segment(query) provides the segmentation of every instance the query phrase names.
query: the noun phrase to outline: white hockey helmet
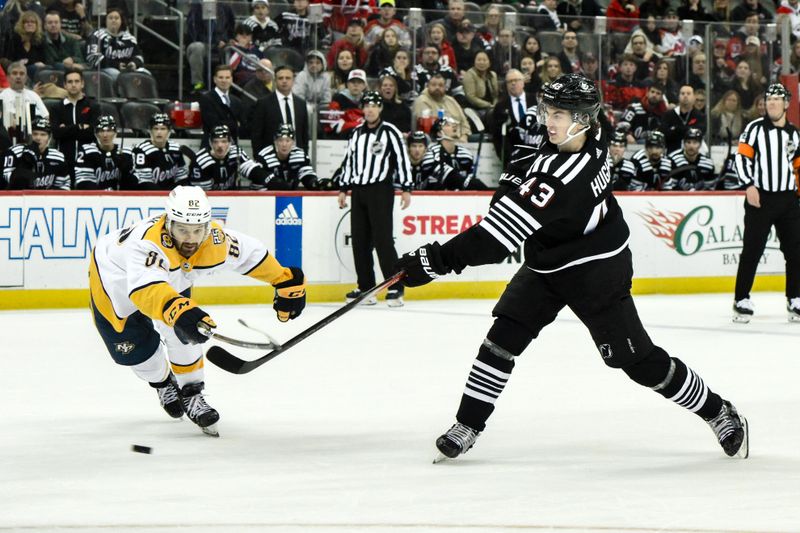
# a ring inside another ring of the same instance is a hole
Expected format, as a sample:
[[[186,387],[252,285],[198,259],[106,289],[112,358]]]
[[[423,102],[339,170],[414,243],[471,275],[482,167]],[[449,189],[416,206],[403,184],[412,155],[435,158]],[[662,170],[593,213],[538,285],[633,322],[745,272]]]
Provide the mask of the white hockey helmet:
[[[196,186],[177,186],[170,192],[166,204],[167,228],[169,231],[171,223],[196,224],[210,224],[212,216],[210,203],[203,189]]]

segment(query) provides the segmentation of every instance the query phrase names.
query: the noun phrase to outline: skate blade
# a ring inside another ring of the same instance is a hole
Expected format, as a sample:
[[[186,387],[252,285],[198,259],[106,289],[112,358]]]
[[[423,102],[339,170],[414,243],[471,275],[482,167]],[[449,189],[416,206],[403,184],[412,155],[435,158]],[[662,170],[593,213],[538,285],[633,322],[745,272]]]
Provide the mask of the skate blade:
[[[732,319],[734,323],[745,323],[743,324],[749,323],[751,319],[751,315],[734,315]]]
[[[433,463],[431,464],[436,464],[442,462],[452,459],[441,453],[438,453],[436,457],[433,459]]]
[[[744,437],[741,445],[735,456],[742,459],[745,459],[749,457],[749,430],[748,423],[745,417],[740,415],[742,422],[743,429],[744,433]]]
[[[789,313],[788,316],[788,322],[793,323],[800,323],[800,315],[797,315],[793,313]]]
[[[388,301],[387,302],[387,306],[391,308],[397,308],[405,306],[403,301],[394,300],[390,300]],[[800,321],[800,316],[799,319]]]
[[[212,425],[205,427],[201,427],[202,432],[207,435],[213,437],[219,437],[219,435],[216,424],[212,424]]]

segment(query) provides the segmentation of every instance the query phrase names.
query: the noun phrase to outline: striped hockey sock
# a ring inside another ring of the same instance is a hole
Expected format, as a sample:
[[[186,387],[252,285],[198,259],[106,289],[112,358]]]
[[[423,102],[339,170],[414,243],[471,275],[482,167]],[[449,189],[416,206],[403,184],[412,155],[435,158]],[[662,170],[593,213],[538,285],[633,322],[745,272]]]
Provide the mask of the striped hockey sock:
[[[504,389],[514,366],[514,360],[503,358],[493,353],[489,346],[493,347],[496,351],[497,347],[487,340],[481,347],[478,355],[472,366],[462,397],[461,403],[456,417],[459,422],[466,425],[479,432],[484,430],[486,421],[493,411],[495,402]]]
[[[707,420],[716,416],[719,412],[722,405],[722,398],[706,386],[701,377],[677,358],[671,358],[669,371],[665,379],[652,389],[666,398],[691,411]]]

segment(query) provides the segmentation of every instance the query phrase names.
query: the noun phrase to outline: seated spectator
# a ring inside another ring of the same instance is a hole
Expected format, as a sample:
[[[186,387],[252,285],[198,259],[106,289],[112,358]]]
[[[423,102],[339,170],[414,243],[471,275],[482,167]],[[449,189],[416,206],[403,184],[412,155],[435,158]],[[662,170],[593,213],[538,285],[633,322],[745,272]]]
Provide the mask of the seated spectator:
[[[311,50],[306,55],[306,64],[303,70],[296,77],[292,92],[296,95],[304,99],[307,103],[324,106],[330,103],[332,95],[329,77],[325,71],[326,69],[325,57],[323,53],[317,50]]]
[[[24,11],[14,27],[7,56],[12,61],[20,61],[26,65],[29,75],[33,76],[38,70],[46,65],[44,34],[42,30],[42,21],[34,11]]]
[[[386,75],[380,78],[378,87],[383,101],[383,109],[381,113],[381,119],[386,122],[392,124],[404,133],[409,133],[412,128],[412,116],[410,107],[399,98],[398,93],[398,88],[396,79],[390,75]]]
[[[635,79],[635,74],[637,66],[635,57],[629,55],[625,55],[620,62],[618,70],[613,79],[608,82],[604,88],[605,101],[611,104],[614,109],[623,110],[633,101],[641,99],[646,94],[646,82]]]
[[[368,46],[371,47],[381,40],[384,30],[391,28],[395,33],[400,46],[407,49],[411,47],[412,43],[411,34],[409,29],[401,20],[396,17],[397,12],[394,0],[378,0],[379,7],[378,16],[368,21],[365,30],[365,40]]]
[[[50,5],[49,10],[59,14],[60,19],[63,32],[73,39],[81,41],[89,37],[93,30],[91,23],[88,19],[85,6],[80,0],[59,0]]]
[[[294,128],[286,124],[281,124],[275,134],[273,143],[265,147],[255,155],[254,160],[264,169],[263,176],[252,180],[251,190],[298,190],[301,184],[308,190],[331,190],[330,180],[318,178],[311,164],[307,153],[295,144],[295,135]]]
[[[632,34],[628,44],[625,49],[625,54],[630,54],[636,61],[637,68],[634,77],[639,80],[646,80],[652,76],[656,61],[660,60],[660,55],[655,52],[654,47],[643,31],[639,30],[635,30]]]
[[[525,39],[522,51],[522,57],[530,57],[534,60],[535,68],[537,71],[543,66],[545,58],[549,56],[547,53],[542,51],[539,39],[536,35],[530,34]]]
[[[89,42],[87,58],[88,66],[93,69],[100,68],[115,80],[122,70],[132,71],[139,70],[146,72],[142,67],[144,63],[136,38],[128,31],[120,9],[113,8],[108,10],[105,21],[106,27],[98,30],[93,33]]]
[[[347,83],[345,88],[333,95],[328,112],[328,119],[325,123],[324,130],[331,138],[340,139],[348,139],[352,131],[363,123],[364,117],[361,105],[361,98],[367,87],[367,80],[366,73],[360,69],[353,69],[349,74]]]
[[[94,140],[93,127],[101,113],[99,103],[93,99],[88,99],[84,93],[85,82],[83,72],[79,70],[71,70],[66,72],[64,82],[67,94],[66,98],[53,107],[50,118],[53,125],[52,131],[57,147],[62,153],[70,170],[74,169],[74,165],[79,147]]]
[[[521,54],[519,45],[515,42],[513,33],[511,29],[503,28],[499,33],[495,43],[491,50],[490,55],[492,63],[492,69],[499,76],[504,76],[511,69],[518,69],[520,64]]]
[[[610,32],[630,33],[639,23],[640,14],[639,9],[633,0],[611,0],[608,4],[606,12],[606,17],[608,17],[607,27]]]
[[[747,60],[742,58],[737,64],[735,72],[735,76],[729,87],[739,94],[741,102],[742,108],[750,108],[753,104],[755,100],[755,96],[763,90],[761,85],[755,80]]]
[[[214,88],[207,91],[200,96],[199,100],[203,129],[203,137],[200,146],[206,148],[210,146],[210,136],[213,129],[217,126],[223,125],[227,127],[233,142],[237,144],[241,134],[241,126],[245,118],[243,106],[241,100],[230,92],[233,82],[233,71],[229,65],[222,64],[217,66],[214,71],[213,78]]]
[[[665,17],[670,6],[669,0],[645,0],[639,5],[640,15],[642,19],[652,16],[656,19],[662,19]]]
[[[476,36],[476,27],[466,18],[456,32],[456,40],[453,46],[456,62],[455,69],[462,75],[473,66],[475,55],[480,51],[488,50],[488,48],[481,38]]]
[[[0,14],[0,50],[8,48],[11,34],[22,13],[26,11],[34,11],[42,20],[45,14],[45,10],[42,4],[37,0],[7,0],[2,7]]]
[[[718,39],[714,41],[711,69],[711,87],[723,86],[727,86],[733,78],[735,67],[730,66],[726,59],[726,42]]]
[[[664,95],[669,107],[673,107],[678,104],[680,86],[676,80],[671,68],[674,62],[665,59],[661,59],[656,63],[650,80],[651,84],[657,83],[664,87],[665,91]]]
[[[751,13],[756,13],[759,18],[759,24],[763,25],[772,22],[773,17],[771,12],[758,0],[742,0],[740,4],[735,7],[731,13],[731,20],[735,22],[744,20]]]
[[[436,142],[429,147],[421,164],[421,181],[426,184],[426,189],[441,190],[485,190],[487,186],[474,176],[474,155],[465,147],[455,143],[460,137],[458,119],[445,115],[436,120],[431,130],[431,136]]]
[[[692,128],[700,129],[704,136],[707,129],[707,123],[705,110],[699,110],[694,107],[696,97],[694,88],[690,84],[685,84],[680,87],[678,102],[678,106],[669,111],[662,116],[661,129],[665,137],[665,143],[667,151],[671,152],[679,148],[682,140],[687,129]]]
[[[766,106],[765,93],[761,92],[755,96],[754,101],[751,107],[745,110],[744,114],[746,123],[748,123],[753,120],[764,117],[766,114]]]
[[[599,84],[601,80],[600,75],[601,77],[599,59],[592,53],[585,53],[583,57],[582,66],[582,71],[583,75]]]
[[[35,91],[25,88],[28,80],[27,71],[24,64],[16,62],[10,64],[8,72],[9,88],[0,91],[0,100],[3,124],[11,138],[21,142],[29,137],[31,133],[31,123],[36,116],[49,117],[49,112],[41,98]]]
[[[533,22],[532,26],[539,32],[562,32],[566,31],[566,23],[560,19],[557,9],[557,0],[542,0],[537,9],[535,15],[531,16]]]
[[[70,190],[70,174],[62,153],[54,148],[49,148],[51,137],[50,120],[46,117],[37,117],[32,120],[30,143],[14,145],[6,154],[2,177],[10,189]]]
[[[564,74],[561,68],[561,60],[556,56],[548,56],[545,60],[543,67],[539,73],[539,77],[541,81],[542,85],[551,83]]]
[[[718,144],[738,144],[738,139],[748,121],[742,109],[739,94],[733,90],[727,90],[710,112],[711,142]]]
[[[269,5],[268,0],[253,0],[251,3],[251,15],[242,22],[251,29],[252,44],[259,49],[262,53],[272,46],[281,46],[282,42],[279,27],[277,23],[269,17]]]
[[[705,82],[707,66],[707,58],[705,54],[700,51],[690,58],[690,66],[691,70],[689,74],[689,78],[688,83],[696,89],[706,89],[706,84]]]
[[[706,93],[704,89],[695,89],[695,103],[693,107],[699,112],[705,116],[706,112]]]
[[[455,42],[456,32],[465,19],[465,9],[464,0],[449,0],[447,4],[448,14],[443,18],[436,20],[432,24],[440,24],[445,33],[442,38],[450,42]],[[455,62],[450,64],[455,68]]]
[[[446,94],[445,87],[445,79],[441,73],[435,73],[428,80],[426,87],[414,102],[412,109],[413,121],[417,128],[429,132],[432,125],[437,116],[439,110],[443,110],[445,114],[457,120],[460,126],[459,130],[460,134],[458,140],[466,142],[471,130],[467,118],[458,102],[452,97]],[[420,122],[426,123],[424,127],[420,127]]]
[[[299,51],[306,51],[321,46],[326,33],[325,27],[321,24],[311,24],[308,20],[308,14],[309,0],[294,0],[291,8],[279,14],[275,19],[280,29],[282,42],[283,46],[289,47]]]
[[[661,22],[651,15],[643,19],[639,29],[646,37],[654,50],[662,44],[660,23]]]
[[[81,42],[62,31],[60,15],[54,11],[49,11],[45,16],[45,62],[49,67],[61,70],[81,70],[86,67]]]
[[[335,93],[344,89],[346,85],[350,72],[355,68],[354,55],[349,49],[343,48],[337,52],[334,64],[328,63],[330,70],[328,73],[329,79],[329,84],[331,91]]]
[[[227,61],[233,70],[234,82],[240,86],[245,84],[253,78],[257,69],[257,64],[264,56],[260,49],[252,42],[252,31],[250,27],[242,23],[237,25],[234,33],[235,35]]]
[[[648,88],[646,96],[639,100],[631,102],[620,118],[619,128],[627,130],[629,144],[638,142],[646,137],[649,132],[661,129],[662,116],[668,111],[663,95],[664,87],[658,84],[653,84]]]
[[[484,51],[480,51],[475,55],[473,67],[466,72],[463,78],[463,84],[466,97],[470,107],[475,109],[483,119],[487,112],[495,106],[497,102],[499,93],[497,74],[491,70],[491,62],[488,53]]]
[[[732,10],[730,6],[730,0],[713,0],[712,4],[712,8],[709,14],[713,23],[719,34],[731,34],[731,14]]]
[[[368,58],[367,45],[364,39],[364,23],[363,19],[357,18],[351,18],[347,24],[347,31],[343,37],[335,41],[328,52],[327,59],[328,64],[335,64],[335,60],[340,50],[347,49],[352,53],[354,61],[354,68],[362,69],[366,63]]]
[[[243,90],[256,98],[256,101],[261,98],[268,96],[274,92],[274,72],[272,62],[268,59],[264,58],[259,60],[259,68],[256,69],[255,76],[243,86]],[[243,101],[246,116],[250,114],[247,110],[255,105],[255,100],[246,99],[253,103],[249,105]]]
[[[703,132],[696,128],[688,128],[684,134],[682,147],[669,153],[668,158],[672,161],[673,169],[669,178],[664,184],[664,190],[696,191],[714,189],[715,183],[714,164],[710,157],[700,152],[703,141]]]
[[[460,105],[466,105],[463,87],[455,70],[448,66],[441,65],[439,58],[439,50],[437,46],[433,44],[426,44],[422,51],[422,61],[414,66],[414,71],[418,87],[426,87],[428,81],[433,74],[441,74],[445,82],[445,90],[448,95],[457,99]]]
[[[766,48],[762,46],[760,39],[755,36],[748,36],[745,42],[745,48],[743,52],[737,59],[743,59],[747,61],[750,66],[753,77],[761,86],[766,86],[769,80],[770,73],[769,68],[769,57]]]
[[[364,70],[371,76],[375,76],[382,70],[392,64],[395,53],[401,48],[398,42],[398,36],[393,28],[387,28],[384,32],[381,39],[371,47],[366,65]]]
[[[426,44],[435,45],[439,51],[439,64],[443,66],[449,67],[455,71],[457,68],[457,63],[454,49],[447,38],[447,34],[444,27],[441,23],[434,23],[428,26]]]
[[[556,11],[560,21],[565,24],[566,30],[570,30],[576,32],[580,32],[585,30],[585,20],[580,17],[585,14],[581,13],[582,0],[563,0],[557,4]],[[603,15],[602,10],[591,16],[599,16]]]
[[[645,147],[634,153],[631,158],[635,171],[630,182],[629,190],[636,191],[647,191],[662,190],[663,184],[667,182],[673,169],[673,162],[664,154],[665,142],[663,134],[657,130],[653,130],[645,137]]]
[[[398,88],[398,96],[402,101],[407,102],[413,99],[417,94],[415,87],[415,81],[412,76],[412,71],[410,67],[410,61],[409,52],[403,49],[398,49],[393,58],[392,65],[381,70],[379,74],[379,78],[389,75],[395,78]]]
[[[202,3],[191,2],[189,9],[189,13],[187,17],[187,29],[189,44],[186,50],[186,54],[190,69],[190,81],[194,91],[202,91],[205,87],[203,66],[208,52],[207,48],[209,39],[208,35],[209,21],[203,20],[202,11]],[[216,2],[215,20],[210,22],[211,30],[211,42],[214,49],[211,60],[213,65],[217,61],[218,53],[222,51],[234,37],[235,17],[230,5],[223,2]]]
[[[662,22],[662,27],[660,31],[661,40],[661,44],[655,47],[656,52],[665,57],[671,57],[682,56],[686,54],[687,46],[686,40],[682,32],[679,18],[675,9],[669,8]]]
[[[706,12],[702,0],[681,0],[681,4],[677,9],[677,15],[680,20],[691,20],[695,22],[694,35],[704,35],[706,24],[712,21],[712,15]]]
[[[568,30],[563,33],[561,43],[561,50],[557,55],[561,63],[562,72],[567,73],[582,73],[583,69],[582,61],[583,59],[583,53],[579,48],[577,33],[572,30]]]
[[[495,44],[496,38],[503,26],[502,13],[498,4],[491,4],[487,9],[484,16],[484,24],[477,29],[478,37],[482,39],[489,48]]]
[[[753,12],[747,14],[743,24],[737,26],[732,36],[728,39],[725,56],[730,70],[734,71],[739,57],[744,51],[747,38],[751,36],[759,37],[760,26],[759,23],[759,17],[757,13]]]
[[[355,20],[363,27],[364,23],[375,10],[371,2],[359,1],[353,2],[349,1],[343,2],[323,0],[323,24],[325,28],[332,32],[334,38],[338,38],[350,31],[349,25]],[[327,58],[329,64],[332,63],[330,54]]]

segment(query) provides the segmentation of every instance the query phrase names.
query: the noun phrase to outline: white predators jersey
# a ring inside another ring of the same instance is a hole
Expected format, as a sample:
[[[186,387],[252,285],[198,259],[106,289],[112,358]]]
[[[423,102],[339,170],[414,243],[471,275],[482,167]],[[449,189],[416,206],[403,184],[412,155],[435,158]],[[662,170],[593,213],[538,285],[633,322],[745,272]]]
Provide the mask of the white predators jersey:
[[[186,306],[195,304],[179,294],[191,287],[196,279],[224,270],[232,271],[274,284],[290,279],[292,275],[288,268],[283,268],[257,239],[229,229],[224,229],[214,221],[208,236],[191,258],[181,257],[165,227],[166,214],[143,220],[129,227],[105,235],[98,239],[92,254],[90,269],[90,290],[94,306],[120,333],[124,327],[126,318],[138,311],[155,320],[160,320],[171,326]]]

